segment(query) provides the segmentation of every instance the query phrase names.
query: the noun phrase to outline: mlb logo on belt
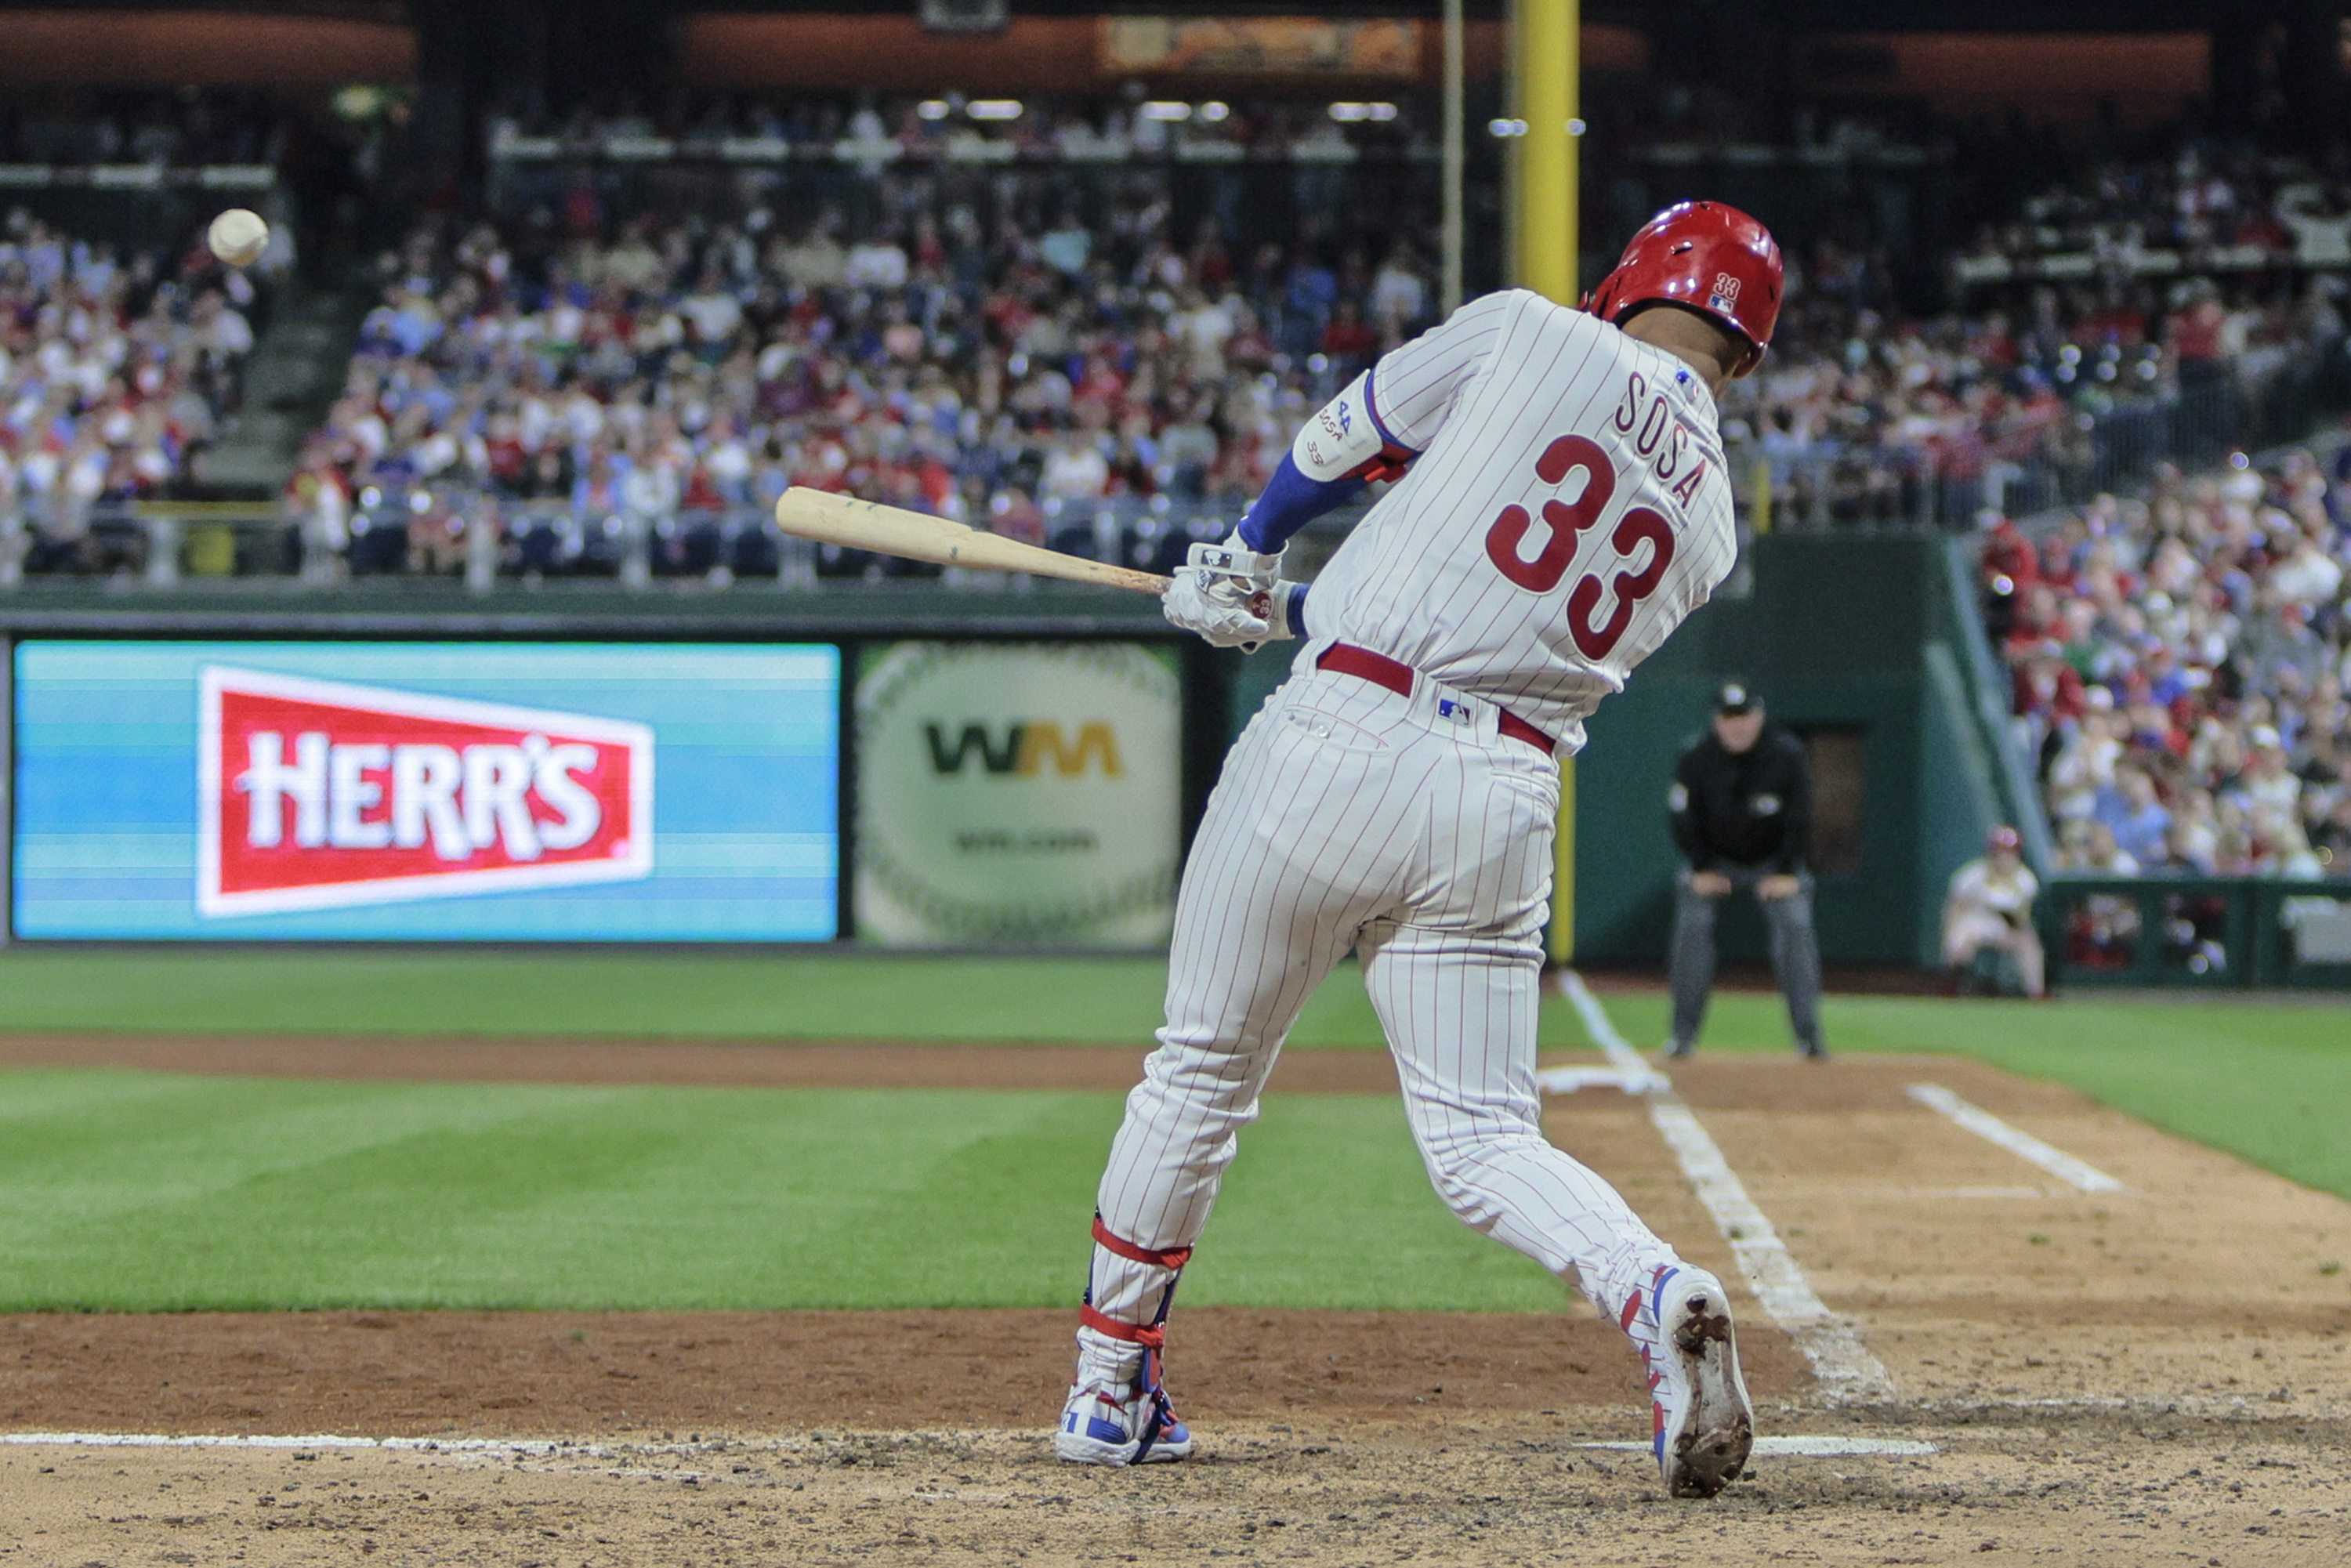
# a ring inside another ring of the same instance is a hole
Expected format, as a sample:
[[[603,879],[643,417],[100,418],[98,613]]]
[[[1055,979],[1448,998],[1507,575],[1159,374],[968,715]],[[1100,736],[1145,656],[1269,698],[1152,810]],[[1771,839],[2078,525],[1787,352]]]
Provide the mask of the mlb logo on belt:
[[[643,879],[653,872],[653,730],[643,724],[209,665],[200,672],[198,911],[206,917],[277,913]]]

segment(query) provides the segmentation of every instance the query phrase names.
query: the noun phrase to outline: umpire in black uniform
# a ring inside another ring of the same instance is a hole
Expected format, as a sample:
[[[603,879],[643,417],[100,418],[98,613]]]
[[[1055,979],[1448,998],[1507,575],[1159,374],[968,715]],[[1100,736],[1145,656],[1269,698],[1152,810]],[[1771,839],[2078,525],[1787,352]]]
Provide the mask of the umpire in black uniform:
[[[1771,962],[1785,998],[1798,1051],[1808,1058],[1824,1057],[1819,1029],[1820,960],[1811,912],[1812,877],[1803,865],[1812,827],[1812,791],[1807,753],[1797,737],[1768,724],[1761,698],[1740,682],[1721,687],[1710,732],[1681,757],[1668,800],[1672,832],[1687,864],[1678,876],[1670,981],[1674,1012],[1670,1056],[1688,1056],[1694,1050],[1716,971],[1715,920],[1720,904],[1735,893],[1753,893],[1768,923]]]

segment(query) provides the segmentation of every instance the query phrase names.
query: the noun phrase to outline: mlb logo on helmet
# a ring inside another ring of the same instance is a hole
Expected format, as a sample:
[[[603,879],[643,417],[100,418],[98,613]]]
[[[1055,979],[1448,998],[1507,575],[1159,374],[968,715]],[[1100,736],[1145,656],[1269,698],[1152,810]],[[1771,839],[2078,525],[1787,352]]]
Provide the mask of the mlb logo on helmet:
[[[1708,302],[1708,309],[1726,314],[1734,314],[1741,289],[1741,280],[1729,272],[1719,272]]]
[[[643,724],[209,665],[201,672],[197,910],[205,917],[266,914],[643,879],[652,873],[653,731]]]

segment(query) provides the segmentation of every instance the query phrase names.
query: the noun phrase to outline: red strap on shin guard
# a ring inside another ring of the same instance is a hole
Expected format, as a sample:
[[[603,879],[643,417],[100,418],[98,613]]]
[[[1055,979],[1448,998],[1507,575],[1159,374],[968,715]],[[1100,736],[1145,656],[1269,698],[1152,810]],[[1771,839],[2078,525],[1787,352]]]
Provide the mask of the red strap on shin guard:
[[[1113,1320],[1088,1304],[1081,1307],[1081,1324],[1112,1338],[1155,1351],[1164,1349],[1165,1335],[1164,1327],[1159,1325],[1137,1325]]]
[[[1092,1235],[1094,1241],[1115,1255],[1133,1261],[1180,1270],[1192,1254],[1192,1249],[1188,1247],[1158,1250],[1146,1249],[1119,1238],[1110,1231],[1098,1215],[1093,1222]]]

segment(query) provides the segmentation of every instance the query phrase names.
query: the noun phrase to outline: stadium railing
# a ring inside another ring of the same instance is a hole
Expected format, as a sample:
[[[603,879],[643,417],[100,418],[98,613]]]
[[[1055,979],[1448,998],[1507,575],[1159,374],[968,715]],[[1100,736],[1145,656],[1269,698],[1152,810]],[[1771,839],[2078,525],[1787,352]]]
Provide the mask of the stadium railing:
[[[2054,985],[2185,988],[2351,988],[2351,888],[2337,883],[2164,875],[2110,877],[2062,873],[2045,884],[2037,915]]]
[[[359,578],[457,578],[480,593],[522,580],[602,580],[630,590],[691,577],[718,586],[762,580],[789,590],[849,590],[896,584],[956,591],[1000,591],[1013,580],[998,573],[947,570],[812,544],[779,532],[766,505],[682,509],[666,515],[580,508],[562,500],[511,500],[466,486],[366,486],[338,528],[315,510],[272,503],[163,500],[95,506],[64,529],[19,510],[0,515],[0,589],[46,578],[105,577],[162,590],[192,579],[293,579],[321,585]],[[1239,510],[1238,502],[1163,496],[1046,499],[1038,506],[1044,544],[1064,553],[1165,572],[1181,563],[1191,542],[1225,538]],[[1300,551],[1301,567],[1324,556],[1359,508],[1351,508],[1324,520]]]

